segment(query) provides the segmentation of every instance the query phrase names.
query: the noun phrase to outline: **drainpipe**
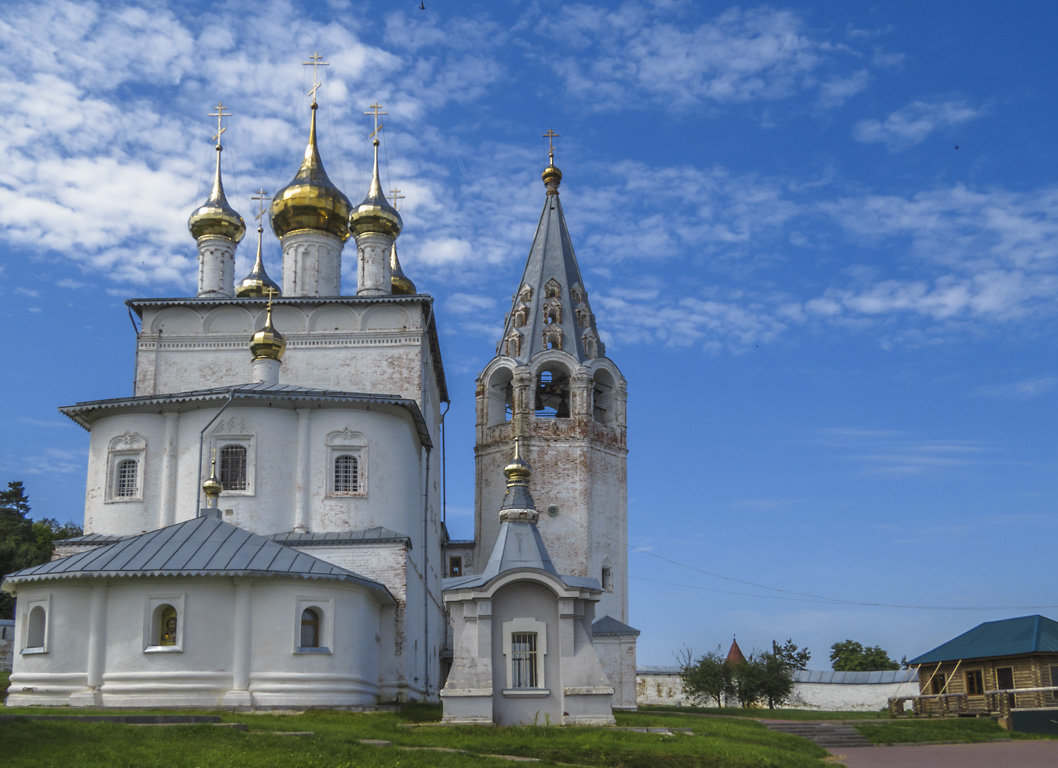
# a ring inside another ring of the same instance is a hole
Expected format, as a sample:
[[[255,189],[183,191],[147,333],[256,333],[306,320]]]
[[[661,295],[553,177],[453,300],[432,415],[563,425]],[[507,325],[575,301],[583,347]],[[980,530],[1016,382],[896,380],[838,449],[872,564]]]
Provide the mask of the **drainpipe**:
[[[430,688],[430,675],[429,671],[430,659],[429,613],[430,601],[430,596],[428,579],[429,521],[429,491],[430,449],[427,445],[425,449],[424,490],[423,495],[423,539],[422,547],[423,553],[422,566],[424,593],[424,652],[425,656],[424,677],[424,696],[428,697]]]

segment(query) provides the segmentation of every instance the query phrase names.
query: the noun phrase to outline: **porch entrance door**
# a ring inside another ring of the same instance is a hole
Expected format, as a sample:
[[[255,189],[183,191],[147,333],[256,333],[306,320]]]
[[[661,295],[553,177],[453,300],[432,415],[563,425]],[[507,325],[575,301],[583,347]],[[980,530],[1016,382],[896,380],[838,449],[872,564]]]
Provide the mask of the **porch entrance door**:
[[[996,669],[997,679],[997,687],[1001,690],[1014,690],[1014,676],[1012,667],[1004,667]],[[1008,707],[1012,709],[1015,707],[1015,699],[1014,694],[1007,694],[1007,699]]]

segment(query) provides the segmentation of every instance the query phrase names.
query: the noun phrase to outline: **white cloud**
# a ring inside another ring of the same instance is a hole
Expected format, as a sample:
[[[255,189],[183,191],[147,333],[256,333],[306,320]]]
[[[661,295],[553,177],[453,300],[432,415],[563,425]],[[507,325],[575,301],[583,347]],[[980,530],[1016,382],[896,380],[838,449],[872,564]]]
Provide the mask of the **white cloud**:
[[[846,52],[844,46],[814,37],[795,12],[764,7],[755,9],[731,8],[705,23],[692,23],[683,17],[681,7],[650,7],[626,2],[613,8],[570,3],[542,25],[559,44],[548,46],[545,62],[564,78],[568,88],[584,107],[604,110],[633,109],[658,102],[684,107],[709,103],[732,103],[783,99],[805,91],[819,90],[821,102],[832,107],[865,87],[866,74],[840,75],[829,74],[839,56]]]
[[[1058,383],[1058,377],[1037,377],[1019,381],[979,386],[970,393],[975,396],[1006,400],[1027,400],[1035,398],[1054,390]]]
[[[856,140],[865,143],[884,143],[890,152],[898,152],[909,148],[923,141],[936,131],[963,123],[979,116],[980,111],[960,101],[929,102],[915,101],[889,115],[883,120],[876,119],[859,121],[854,127],[853,135]]]

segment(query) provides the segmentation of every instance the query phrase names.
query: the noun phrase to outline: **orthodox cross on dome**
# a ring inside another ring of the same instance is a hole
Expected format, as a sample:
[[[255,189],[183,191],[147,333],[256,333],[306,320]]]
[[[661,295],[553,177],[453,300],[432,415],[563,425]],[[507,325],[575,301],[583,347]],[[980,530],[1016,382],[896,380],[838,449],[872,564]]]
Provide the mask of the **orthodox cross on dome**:
[[[271,201],[271,199],[263,188],[259,188],[255,195],[251,196],[251,200],[258,201],[258,211],[255,215],[255,220],[261,221],[267,209],[266,201]]]
[[[374,119],[374,131],[370,134],[369,138],[375,138],[384,125],[379,120],[379,115],[387,115],[388,113],[382,110],[382,106],[376,102],[369,106],[369,111],[364,112],[365,115],[373,115]]]
[[[547,139],[549,144],[549,161],[553,166],[554,154],[554,139],[559,137],[559,134],[548,128],[547,133],[543,134],[543,138]]]
[[[329,66],[328,62],[323,61],[323,57],[317,51],[309,57],[310,61],[303,62],[304,66],[313,66],[313,86],[307,95],[310,95],[312,99],[312,105],[316,106],[316,94],[318,89],[322,84],[318,79],[318,68],[321,66]]]
[[[211,112],[209,116],[217,118],[217,132],[212,138],[216,144],[218,151],[221,147],[220,139],[222,134],[227,130],[222,124],[223,117],[227,116],[231,116],[231,112],[226,112],[223,103],[219,102],[214,109],[217,111]]]
[[[392,198],[394,208],[399,211],[400,205],[401,200],[405,199],[405,195],[401,194],[401,190],[397,188],[390,189],[390,194]]]

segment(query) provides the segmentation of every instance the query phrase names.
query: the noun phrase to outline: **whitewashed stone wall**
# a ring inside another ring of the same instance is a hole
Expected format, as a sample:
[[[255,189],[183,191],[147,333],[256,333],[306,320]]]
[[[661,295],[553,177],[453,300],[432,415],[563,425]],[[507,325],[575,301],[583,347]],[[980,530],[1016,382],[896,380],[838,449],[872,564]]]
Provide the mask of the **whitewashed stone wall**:
[[[811,709],[841,711],[872,711],[886,709],[889,697],[917,693],[917,678],[913,670],[900,670],[888,672],[852,673],[825,671],[801,670],[796,673],[793,693],[783,708]],[[640,667],[636,677],[636,699],[639,706],[661,705],[668,706],[689,706],[693,703],[684,694],[678,667]]]

